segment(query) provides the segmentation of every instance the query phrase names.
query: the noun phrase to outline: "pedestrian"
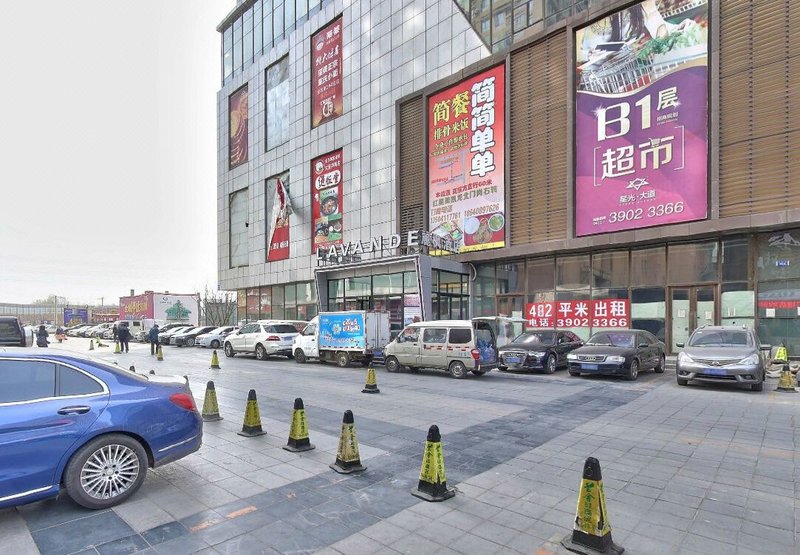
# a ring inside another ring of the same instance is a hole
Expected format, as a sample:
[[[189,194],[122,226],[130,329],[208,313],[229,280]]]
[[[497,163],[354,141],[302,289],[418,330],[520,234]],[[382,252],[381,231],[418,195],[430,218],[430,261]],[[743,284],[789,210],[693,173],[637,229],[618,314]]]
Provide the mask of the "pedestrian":
[[[154,324],[148,333],[148,338],[150,343],[151,349],[151,355],[156,354],[159,343],[159,328],[158,324]]]
[[[120,325],[117,331],[117,335],[119,339],[121,351],[129,352],[129,341],[131,337],[131,333],[126,325]]]
[[[116,323],[115,323],[112,328],[113,340],[116,341],[118,340],[119,334],[119,329]]]
[[[37,346],[42,347],[47,347],[49,343],[47,339],[49,335],[46,329],[45,325],[40,325],[38,331],[36,335],[37,339]]]

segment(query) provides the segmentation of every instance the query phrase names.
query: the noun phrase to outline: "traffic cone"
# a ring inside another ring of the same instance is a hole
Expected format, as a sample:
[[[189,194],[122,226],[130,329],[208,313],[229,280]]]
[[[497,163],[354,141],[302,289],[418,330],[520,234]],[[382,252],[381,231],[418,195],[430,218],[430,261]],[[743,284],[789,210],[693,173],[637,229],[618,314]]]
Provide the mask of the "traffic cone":
[[[354,422],[353,412],[348,410],[344,412],[343,422],[338,446],[336,459],[335,463],[330,465],[330,468],[341,474],[349,474],[366,470],[366,467],[361,464]]]
[[[218,421],[224,419],[220,416],[219,411],[214,382],[212,381],[208,381],[202,408],[202,419],[205,421]]]
[[[95,350],[94,343],[94,341],[92,340],[90,340],[90,344],[89,348],[90,352],[91,350]]]
[[[430,502],[436,502],[448,499],[455,495],[455,491],[447,488],[445,471],[440,432],[437,425],[432,425],[429,429],[425,445],[418,487],[411,490],[412,495]]]
[[[210,368],[213,369],[221,369],[219,362],[218,356],[216,350],[213,350],[211,360],[211,364]]]
[[[149,375],[156,375],[155,371],[152,368],[149,372]]]
[[[788,363],[788,352],[786,346],[782,343],[780,347],[777,349],[776,354],[772,362],[781,362]]]
[[[157,350],[157,361],[163,361],[163,355],[161,347],[161,345],[158,345]]]
[[[376,381],[374,368],[371,365],[368,370],[367,378],[366,383],[363,390],[362,388],[362,393],[380,393]]]
[[[135,367],[136,366],[132,365],[129,367],[129,371],[134,372],[132,373],[136,373]]]
[[[600,553],[618,555],[624,553],[624,548],[613,543],[610,524],[606,507],[605,498],[599,461],[593,457],[588,457],[585,462],[576,511],[573,532],[565,537],[561,542],[564,547],[571,551],[584,554],[591,554]]]
[[[783,369],[780,376],[778,385],[775,391],[790,392],[795,393],[796,391],[794,384],[794,380],[792,377],[789,364],[787,363],[783,365]]]
[[[119,341],[116,341],[115,343],[115,347],[114,354],[119,354],[121,353]]]
[[[310,442],[303,402],[301,398],[295,398],[294,407],[287,445],[282,448],[292,452],[299,452],[311,450],[315,448]]]
[[[267,434],[262,428],[262,427],[255,390],[251,389],[248,394],[247,403],[242,430],[236,433],[239,435],[247,437],[254,437]]]

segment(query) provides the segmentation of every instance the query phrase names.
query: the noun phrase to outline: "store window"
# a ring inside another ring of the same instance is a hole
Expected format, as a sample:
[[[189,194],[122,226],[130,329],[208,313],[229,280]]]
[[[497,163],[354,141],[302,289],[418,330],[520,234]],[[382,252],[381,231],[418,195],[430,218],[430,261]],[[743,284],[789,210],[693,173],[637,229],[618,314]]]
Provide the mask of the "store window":
[[[737,238],[722,241],[722,281],[726,282],[737,281],[748,281],[750,278],[749,272],[750,264],[750,255],[751,251],[749,238]]]
[[[245,321],[247,317],[247,313],[246,309],[247,305],[246,300],[246,290],[237,290],[237,322]]]
[[[278,320],[286,318],[285,312],[284,295],[284,285],[272,285],[272,299],[273,303],[272,308],[272,319]]]
[[[630,258],[630,282],[632,286],[659,285],[664,285],[666,281],[666,247],[657,247],[653,248],[632,250]]]
[[[247,221],[248,211],[248,189],[244,189],[231,194],[229,198],[229,223],[230,227],[229,231],[230,235],[229,265],[232,268],[248,265],[248,225]]]
[[[588,291],[591,283],[591,274],[590,255],[584,255],[557,257],[556,262],[556,290],[584,290]]]
[[[272,314],[272,302],[271,287],[268,286],[260,288],[260,319],[270,319]]]
[[[266,69],[266,149],[270,150],[288,141],[289,133],[290,94],[289,87],[289,57],[285,56],[280,60]]]
[[[666,340],[666,299],[664,287],[639,287],[630,289],[631,313],[631,328],[649,331],[662,342]]]
[[[259,319],[260,297],[259,288],[254,288],[246,289],[247,301],[247,315],[246,317],[248,321],[255,321]]]
[[[719,242],[712,242],[670,245],[668,248],[669,252],[668,280],[670,284],[691,284],[719,281],[718,261]]]

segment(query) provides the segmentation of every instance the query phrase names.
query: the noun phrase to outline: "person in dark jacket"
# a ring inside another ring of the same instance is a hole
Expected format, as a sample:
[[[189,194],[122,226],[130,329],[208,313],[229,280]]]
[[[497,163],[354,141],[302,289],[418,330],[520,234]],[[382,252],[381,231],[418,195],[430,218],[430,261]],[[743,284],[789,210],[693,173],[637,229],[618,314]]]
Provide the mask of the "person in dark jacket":
[[[114,341],[117,341],[119,337],[119,329],[117,325],[118,324],[114,324],[112,328],[113,338]]]
[[[151,349],[151,355],[154,355],[156,353],[159,342],[159,328],[158,324],[154,324],[152,328],[148,331],[148,339],[150,343]]]
[[[37,346],[42,347],[47,347],[49,343],[47,337],[48,339],[49,334],[46,329],[45,325],[40,325],[38,331],[36,335],[37,339]]]
[[[117,335],[119,339],[121,351],[129,352],[129,341],[131,337],[131,333],[126,325],[120,325],[117,331]]]

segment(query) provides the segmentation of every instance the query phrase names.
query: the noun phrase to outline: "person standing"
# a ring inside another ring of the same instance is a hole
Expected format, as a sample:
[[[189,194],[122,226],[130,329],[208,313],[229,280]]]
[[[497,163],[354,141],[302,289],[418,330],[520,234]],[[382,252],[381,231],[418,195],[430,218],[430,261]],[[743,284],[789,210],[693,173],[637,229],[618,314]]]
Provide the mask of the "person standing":
[[[131,334],[127,326],[123,325],[120,325],[117,331],[118,336],[120,344],[120,350],[125,352],[129,352],[129,342]]]
[[[113,340],[116,342],[118,340],[119,336],[119,329],[116,323],[115,323],[112,328]]]
[[[49,343],[47,337],[48,339],[49,334],[46,329],[45,325],[40,325],[38,331],[36,335],[37,339],[37,346],[42,347],[47,347]]]
[[[159,328],[158,324],[154,324],[152,328],[148,331],[148,338],[150,343],[151,349],[151,355],[156,354],[159,342]]]

